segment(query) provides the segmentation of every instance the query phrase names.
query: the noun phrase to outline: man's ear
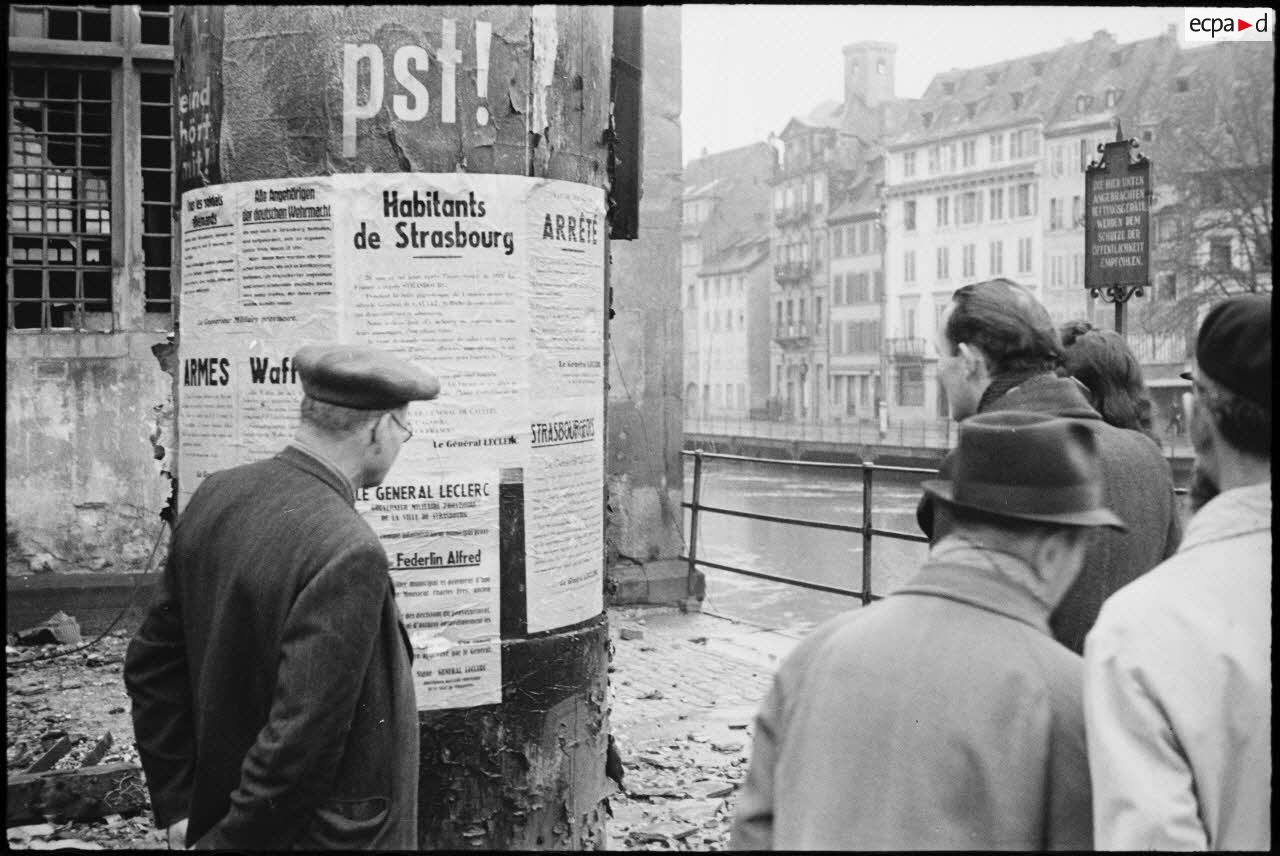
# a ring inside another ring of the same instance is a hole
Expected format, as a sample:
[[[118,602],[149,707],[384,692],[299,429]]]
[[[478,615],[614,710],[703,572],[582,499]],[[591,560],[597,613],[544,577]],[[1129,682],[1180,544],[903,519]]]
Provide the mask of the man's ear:
[[[986,366],[985,358],[980,349],[968,343],[958,343],[957,350],[963,360],[966,369],[966,373],[971,376],[980,370],[985,372]]]
[[[1082,546],[1087,546],[1091,533],[1089,529],[1063,527],[1042,536],[1036,548],[1037,571],[1043,574],[1043,568],[1058,567],[1064,556]]]

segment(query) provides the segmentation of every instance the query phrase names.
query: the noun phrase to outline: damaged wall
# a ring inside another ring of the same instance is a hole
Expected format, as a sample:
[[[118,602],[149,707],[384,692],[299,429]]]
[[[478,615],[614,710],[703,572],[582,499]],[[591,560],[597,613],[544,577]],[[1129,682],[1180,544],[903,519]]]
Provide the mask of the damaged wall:
[[[620,560],[641,563],[675,559],[682,550],[682,389],[682,319],[680,303],[680,232],[682,216],[681,109],[681,11],[679,5],[644,8],[643,95],[643,152],[639,240],[611,242],[612,319],[608,411],[608,505],[606,539],[611,567]]]
[[[116,268],[116,332],[12,332],[7,334],[6,483],[8,573],[142,569],[160,528],[159,514],[170,494],[172,386],[150,349],[166,341],[166,318],[141,313],[141,265]],[[681,326],[679,302],[680,154],[680,7],[644,8],[643,163],[640,238],[612,243],[611,280],[614,317],[610,326],[606,541],[610,565],[622,558],[643,562],[674,559],[682,549],[681,477]],[[458,85],[458,121],[447,135],[412,134],[387,110],[359,126],[367,169],[535,173],[600,185],[606,165],[592,147],[608,118],[599,113],[609,78],[608,55],[583,47],[603,44],[603,20],[588,7],[560,7],[557,31],[578,49],[558,51],[554,73],[567,87],[531,81],[527,68],[550,70],[531,61],[530,13],[521,7],[469,7],[464,17],[491,20],[494,32],[485,98],[471,86]],[[330,156],[326,139],[342,109],[340,88],[316,70],[336,70],[332,62],[312,63],[285,10],[243,8],[226,46],[257,66],[226,77],[227,97],[248,105],[219,133],[223,163],[241,179],[252,179],[263,149],[279,153],[286,175]],[[395,9],[363,8],[360,29],[374,32],[388,59],[401,44],[438,41],[438,27],[416,27]],[[426,80],[430,92],[440,93],[440,66],[432,62]],[[120,241],[134,243],[141,223],[121,223]],[[335,27],[345,26],[341,7],[328,7]],[[258,66],[282,86],[261,87]],[[542,133],[526,133],[523,113],[529,116]],[[483,127],[473,118],[482,106],[491,119]],[[298,92],[328,93],[299,104]],[[285,92],[294,94],[290,104],[270,103]],[[298,75],[320,78],[302,87]],[[469,30],[459,27],[458,40],[470,39]],[[389,76],[387,97],[398,91]]]
[[[151,348],[165,343],[166,332],[70,333],[11,333],[7,337],[6,374],[6,513],[8,574],[109,570],[119,572],[143,570],[163,530],[159,514],[170,496],[170,482],[166,474],[172,436],[172,378],[162,370]],[[163,555],[165,537],[157,554]]]

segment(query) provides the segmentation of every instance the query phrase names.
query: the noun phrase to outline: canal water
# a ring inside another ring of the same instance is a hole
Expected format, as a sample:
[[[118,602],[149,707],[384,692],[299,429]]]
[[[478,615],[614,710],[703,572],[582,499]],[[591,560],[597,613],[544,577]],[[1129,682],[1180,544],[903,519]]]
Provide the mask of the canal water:
[[[704,511],[698,515],[698,559],[860,591],[862,582],[862,535],[728,516]],[[703,459],[701,504],[751,512],[850,525],[862,524],[862,471],[711,459]],[[707,583],[704,610],[790,633],[803,634],[831,616],[861,606],[859,598],[817,591],[704,567]],[[920,535],[914,513],[921,493],[918,482],[932,475],[875,473],[871,503],[873,527]],[[872,540],[871,592],[885,595],[910,578],[925,560],[927,545],[877,536]],[[685,498],[692,499],[693,460],[685,458]],[[691,510],[685,509],[685,539],[689,539]]]

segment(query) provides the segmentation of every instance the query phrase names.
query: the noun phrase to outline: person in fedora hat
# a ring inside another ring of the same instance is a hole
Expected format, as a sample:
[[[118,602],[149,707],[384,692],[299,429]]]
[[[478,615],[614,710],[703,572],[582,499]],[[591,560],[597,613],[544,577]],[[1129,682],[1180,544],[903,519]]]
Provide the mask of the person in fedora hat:
[[[1199,472],[1218,492],[1193,514],[1177,554],[1108,598],[1085,644],[1085,707],[1095,805],[1096,840],[1099,848],[1133,850],[1270,850],[1271,784],[1271,615],[1272,559],[1271,516],[1271,295],[1234,296],[1212,307],[1203,321],[1196,343],[1189,428]]]
[[[303,392],[299,426],[292,442],[269,459],[215,473],[200,484],[175,525],[166,568],[156,598],[127,651],[124,678],[131,699],[134,730],[157,825],[169,830],[169,846],[245,850],[328,849],[417,849],[418,723],[411,669],[412,652],[394,598],[385,551],[372,529],[354,510],[355,491],[381,483],[412,432],[407,421],[407,403],[437,397],[439,381],[403,358],[372,348],[347,345],[308,345],[295,355]]]
[[[1048,617],[1079,572],[1089,534],[1098,527],[1124,528],[1125,524],[1104,502],[1096,435],[1080,421],[1026,412],[993,412],[968,419],[961,425],[952,479],[925,482],[924,490],[951,510],[953,529],[932,548],[920,573],[882,600],[827,621],[785,658],[757,715],[750,765],[733,821],[730,846],[736,849],[973,850],[1091,849],[1092,833],[1081,690],[1081,658],[1051,638]]]
[[[1076,653],[1083,653],[1084,639],[1106,597],[1174,553],[1181,537],[1181,521],[1169,463],[1150,437],[1109,424],[1089,400],[1089,389],[1075,378],[1058,376],[1055,371],[1063,357],[1062,341],[1046,310],[1030,291],[1012,280],[997,278],[957,288],[940,318],[935,343],[938,354],[938,381],[945,391],[952,418],[959,422],[974,415],[999,410],[1029,411],[1082,420],[1094,429],[1103,463],[1103,488],[1107,506],[1124,509],[1129,531],[1102,530],[1090,542],[1084,568],[1049,620],[1054,637]],[[934,543],[949,531],[947,508],[925,492],[916,511],[920,528]],[[950,477],[953,452],[940,464],[943,477]]]

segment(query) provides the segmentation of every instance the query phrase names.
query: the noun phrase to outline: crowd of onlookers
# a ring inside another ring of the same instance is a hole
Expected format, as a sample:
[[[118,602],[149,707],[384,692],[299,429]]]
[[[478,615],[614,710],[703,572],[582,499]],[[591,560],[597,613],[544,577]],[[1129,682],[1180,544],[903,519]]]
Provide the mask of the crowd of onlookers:
[[[734,817],[732,845],[744,849],[1269,849],[1271,778],[1271,481],[1271,295],[1234,296],[1210,308],[1197,337],[1187,424],[1196,457],[1185,532],[1168,462],[1158,448],[1140,367],[1120,335],[1076,321],[1057,328],[1033,294],[1010,280],[996,279],[959,288],[941,319],[936,339],[940,374],[960,436],[935,480],[926,481],[916,517],[932,546],[919,574],[882,601],[825,622],[782,663],[758,714],[750,770]]]
[[[759,711],[751,763],[731,832],[736,849],[1270,849],[1271,297],[1237,296],[1211,308],[1198,334],[1188,426],[1197,458],[1185,532],[1167,461],[1151,437],[1150,412],[1137,363],[1119,336],[1075,322],[1059,331],[1028,290],[1000,278],[956,290],[938,329],[939,374],[960,432],[936,479],[925,481],[917,517],[932,546],[917,576],[880,602],[826,622],[783,662]],[[340,344],[303,346],[294,358],[303,386],[299,425],[293,440],[274,457],[215,473],[201,483],[176,521],[162,583],[124,663],[136,739],[155,815],[173,847],[236,849],[416,849],[419,845],[419,728],[409,644],[379,538],[353,506],[358,490],[380,484],[413,432],[406,421],[408,403],[436,398],[441,384],[414,364],[377,349]]]

